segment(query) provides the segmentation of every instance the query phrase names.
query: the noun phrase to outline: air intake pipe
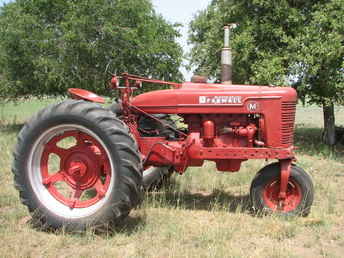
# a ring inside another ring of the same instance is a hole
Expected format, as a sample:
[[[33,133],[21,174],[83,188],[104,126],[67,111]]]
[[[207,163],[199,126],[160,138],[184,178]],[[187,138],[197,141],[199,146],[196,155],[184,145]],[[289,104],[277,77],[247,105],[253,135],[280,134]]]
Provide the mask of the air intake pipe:
[[[221,75],[221,82],[224,84],[232,84],[232,51],[230,47],[230,33],[231,29],[236,28],[238,24],[232,24],[224,27],[224,46],[222,50],[221,61],[221,66],[222,70]]]

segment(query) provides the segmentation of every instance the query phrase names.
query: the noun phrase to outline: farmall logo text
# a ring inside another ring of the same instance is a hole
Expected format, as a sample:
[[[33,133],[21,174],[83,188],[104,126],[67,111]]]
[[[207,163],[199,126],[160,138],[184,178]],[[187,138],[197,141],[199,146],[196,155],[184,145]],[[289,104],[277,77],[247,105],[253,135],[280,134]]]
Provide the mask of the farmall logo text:
[[[242,104],[242,97],[240,96],[200,96],[199,99],[199,104],[234,104],[232,105],[238,104]]]

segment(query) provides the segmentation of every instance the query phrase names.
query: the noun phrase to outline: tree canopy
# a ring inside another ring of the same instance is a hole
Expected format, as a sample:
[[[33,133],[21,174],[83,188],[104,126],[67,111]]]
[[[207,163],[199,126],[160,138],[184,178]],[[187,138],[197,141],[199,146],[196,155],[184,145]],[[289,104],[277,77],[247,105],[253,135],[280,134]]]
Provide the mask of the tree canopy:
[[[344,2],[340,0],[323,0],[307,1],[281,0],[277,1],[255,0],[213,0],[206,10],[199,12],[191,23],[189,41],[195,45],[191,52],[191,61],[198,72],[206,73],[212,77],[219,78],[220,70],[220,53],[222,46],[223,25],[231,23],[240,23],[233,33],[231,44],[234,54],[234,82],[277,85],[292,85],[296,87],[300,96],[309,101],[321,104],[325,102],[333,102],[344,104]]]
[[[19,0],[7,4],[0,8],[0,90],[2,96],[13,97],[25,95],[40,95],[63,94],[67,88],[76,87],[88,89],[104,94],[105,89],[104,84],[109,78],[108,72],[117,73],[125,72],[154,77],[166,80],[180,80],[182,76],[179,70],[182,60],[182,47],[175,41],[179,34],[177,24],[171,24],[155,12],[150,0],[73,0],[69,1],[59,0]]]
[[[190,42],[194,44],[191,54],[191,64],[195,66],[197,72],[205,73],[215,78],[219,78],[220,70],[220,52],[222,45],[223,26],[230,23],[239,23],[238,27],[233,31],[231,46],[234,55],[233,80],[237,83],[280,85],[291,85],[296,88],[303,101],[324,106],[324,141],[332,146],[335,142],[335,132],[334,103],[344,105],[344,0],[280,0],[276,1],[262,0],[213,0],[206,10],[199,13],[191,23]]]

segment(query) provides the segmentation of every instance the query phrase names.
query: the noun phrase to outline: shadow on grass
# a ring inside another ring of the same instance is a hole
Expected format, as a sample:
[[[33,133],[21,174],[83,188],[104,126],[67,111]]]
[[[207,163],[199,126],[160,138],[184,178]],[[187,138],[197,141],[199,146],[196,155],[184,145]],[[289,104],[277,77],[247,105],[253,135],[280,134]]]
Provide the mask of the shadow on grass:
[[[39,223],[34,221],[30,216],[25,223],[35,230],[40,232],[58,235],[83,236],[88,235],[92,235],[103,238],[111,237],[117,234],[131,235],[135,233],[142,227],[147,223],[144,217],[138,216],[133,217],[129,216],[121,221],[115,224],[101,226],[95,227],[90,226],[84,230],[68,230],[64,228],[54,229],[46,225],[43,225]]]
[[[138,231],[138,229],[145,225],[147,223],[146,222],[145,218],[140,216],[132,217],[129,215],[128,217],[123,220],[120,224],[109,227],[105,233],[112,235],[119,233],[125,234],[126,235],[130,235]],[[98,234],[102,234],[105,232],[99,231],[98,230]]]
[[[156,192],[148,193],[147,198],[161,204],[161,206],[167,206],[184,209],[197,210],[210,210],[223,209],[233,213],[238,212],[251,212],[251,207],[249,195],[232,195],[225,192],[221,190],[216,189],[211,193],[206,193],[198,192],[194,193],[186,191],[180,192],[176,191]]]
[[[333,159],[337,158],[342,159],[344,158],[344,144],[339,143],[333,147],[328,146],[322,143],[322,128],[310,128],[300,127],[295,129],[295,145],[297,148],[297,152],[304,154],[315,156],[313,155],[320,155],[324,157]]]

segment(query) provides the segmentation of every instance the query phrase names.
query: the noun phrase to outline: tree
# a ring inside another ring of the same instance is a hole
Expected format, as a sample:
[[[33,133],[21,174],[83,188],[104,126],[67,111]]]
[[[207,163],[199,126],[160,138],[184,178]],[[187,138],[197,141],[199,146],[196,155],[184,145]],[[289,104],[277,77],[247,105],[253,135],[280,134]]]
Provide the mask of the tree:
[[[234,81],[238,83],[281,85],[289,84],[295,87],[303,101],[311,103],[316,103],[324,106],[325,143],[334,144],[334,119],[333,104],[344,104],[344,45],[344,2],[340,0],[323,0],[307,1],[281,0],[277,1],[257,0],[213,0],[206,10],[200,12],[190,24],[190,42],[194,44],[191,54],[191,63],[196,67],[196,71],[206,73],[212,77],[219,78],[219,57],[222,44],[223,25],[235,22],[240,24],[233,32],[231,44],[234,54]]]
[[[300,94],[307,97],[313,102],[323,106],[324,120],[324,135],[323,133],[324,142],[330,145],[334,145],[336,141],[334,107],[334,103],[344,104],[344,1],[332,0],[325,4],[315,6],[308,26],[303,27],[301,33],[290,42],[291,49],[301,48],[299,53],[295,55],[295,75],[299,76],[296,85]]]
[[[57,0],[18,0],[7,4],[0,9],[0,65],[3,78],[0,91],[2,96],[15,97],[26,95],[39,95],[64,94],[67,88],[74,87],[84,88],[101,93],[106,92],[104,84],[109,78],[108,72],[119,73],[126,72],[155,77],[167,80],[178,80],[182,78],[179,68],[182,60],[182,48],[175,40],[179,36],[178,25],[168,23],[163,17],[155,12],[150,0],[73,0],[69,1]]]

